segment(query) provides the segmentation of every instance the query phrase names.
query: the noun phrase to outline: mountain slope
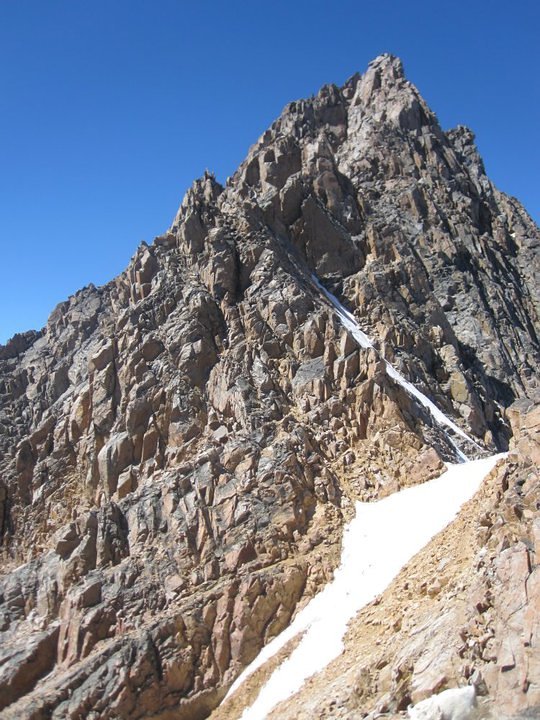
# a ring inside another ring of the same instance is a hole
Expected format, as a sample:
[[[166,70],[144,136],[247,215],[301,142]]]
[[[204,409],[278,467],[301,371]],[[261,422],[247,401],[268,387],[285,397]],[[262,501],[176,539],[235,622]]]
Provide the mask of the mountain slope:
[[[538,409],[525,409],[524,413],[512,410],[515,437],[510,455],[492,472],[455,521],[411,560],[386,590],[360,612],[349,626],[342,655],[305,683],[301,690],[269,713],[268,718],[403,718],[406,707],[446,688],[474,686],[477,694],[477,711],[471,717],[498,720],[536,718],[540,712],[540,625],[538,621],[540,536],[538,519],[540,426]],[[263,678],[254,676],[212,715],[212,720],[240,718],[242,709],[253,705]],[[264,677],[269,671],[263,666],[259,673]],[[244,720],[255,717],[250,711]]]
[[[353,501],[378,498],[441,473],[444,461],[506,450],[511,433],[505,407],[537,392],[539,232],[518,202],[496,190],[486,176],[469,130],[460,128],[445,134],[395,58],[383,55],[341,87],[325,86],[316,97],[289,104],[223,188],[209,174],[192,185],[167,233],[138,249],[126,271],[103,288],[87,287],[54,310],[44,331],[16,337],[0,350],[0,536],[2,541],[0,699],[6,717],[102,717],[203,718],[216,707],[237,675],[290,620],[299,601],[311,597],[337,566],[342,524],[352,516]]]

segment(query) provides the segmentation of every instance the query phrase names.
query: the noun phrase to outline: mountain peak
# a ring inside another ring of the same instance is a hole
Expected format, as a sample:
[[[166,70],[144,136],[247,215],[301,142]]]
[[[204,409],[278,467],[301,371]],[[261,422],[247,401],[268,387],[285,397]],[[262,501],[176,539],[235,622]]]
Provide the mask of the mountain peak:
[[[404,77],[404,71],[403,64],[400,58],[389,53],[383,53],[372,60],[368,65],[368,70],[371,69],[376,70],[380,72],[396,79]]]
[[[340,88],[328,83],[315,97],[291,103],[254,146],[225,189],[207,172],[188,189],[170,231],[137,251],[125,272],[98,290],[89,287],[55,309],[44,333],[22,335],[0,351],[0,707],[2,717],[205,718],[220,703],[233,681],[335,572],[344,527],[359,501],[373,501],[439,477],[448,462],[458,465],[515,446],[507,465],[481,499],[481,512],[466,531],[478,554],[440,549],[391,602],[397,609],[369,628],[370,643],[386,628],[386,644],[353,654],[353,675],[341,706],[352,716],[398,711],[444,683],[455,688],[482,676],[488,704],[510,717],[538,703],[540,627],[529,621],[540,601],[531,550],[539,540],[534,524],[538,491],[538,412],[523,420],[513,401],[535,395],[540,354],[539,231],[519,205],[498,191],[484,174],[470,131],[460,128],[445,134],[415,87],[404,78],[401,60],[385,53]],[[434,612],[449,618],[447,635],[430,636]],[[337,716],[324,702],[305,706],[305,717]],[[468,585],[455,576],[465,562],[471,566]],[[392,558],[385,519],[378,534]],[[367,673],[358,672],[358,656],[371,657]],[[430,508],[419,502],[420,514],[430,520]]]

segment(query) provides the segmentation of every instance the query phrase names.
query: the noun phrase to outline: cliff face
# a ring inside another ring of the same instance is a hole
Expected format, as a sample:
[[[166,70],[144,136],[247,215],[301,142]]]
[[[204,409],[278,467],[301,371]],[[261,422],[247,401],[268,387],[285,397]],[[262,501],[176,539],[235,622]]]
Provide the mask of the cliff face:
[[[439,474],[445,461],[507,449],[511,431],[505,410],[517,399],[536,397],[539,348],[539,231],[517,201],[497,191],[487,178],[470,131],[461,127],[446,133],[404,74],[399,60],[383,55],[340,88],[326,85],[315,98],[289,104],[223,189],[210,175],[193,183],[168,233],[139,248],[125,272],[103,288],[87,287],[54,310],[44,331],[17,336],[0,351],[0,533],[4,574],[0,578],[0,704],[6,717],[176,718],[204,718],[220,701],[237,674],[289,621],[299,601],[312,595],[330,576],[337,561],[342,527],[356,499],[373,499]]]

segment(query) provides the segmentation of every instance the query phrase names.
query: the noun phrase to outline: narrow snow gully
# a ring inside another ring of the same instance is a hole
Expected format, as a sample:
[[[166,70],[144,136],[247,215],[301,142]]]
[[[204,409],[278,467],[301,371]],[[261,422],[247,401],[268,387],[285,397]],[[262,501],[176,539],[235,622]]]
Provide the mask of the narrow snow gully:
[[[264,648],[255,660],[239,677],[228,692],[229,697],[256,670],[285,646],[288,641],[301,634],[301,640],[289,657],[275,670],[261,690],[255,702],[242,713],[242,720],[263,720],[276,705],[296,693],[307,679],[324,668],[343,651],[343,638],[348,624],[358,611],[384,590],[407,562],[435,535],[453,520],[463,503],[471,498],[485,477],[504,454],[450,466],[447,471],[437,479],[405,489],[377,502],[356,504],[356,516],[344,530],[341,562],[332,581],[300,611],[291,625]]]
[[[387,374],[413,397],[421,403],[430,413],[435,423],[440,427],[445,426],[468,443],[477,449],[483,450],[478,444],[447,416],[425,395],[399,373],[388,361],[384,360]],[[316,287],[330,303],[334,308],[344,327],[348,330],[363,349],[374,348],[373,342],[361,329],[354,315],[345,308],[336,297],[325,288],[315,275],[311,275],[312,280]],[[469,459],[457,445],[455,441],[444,428],[442,428],[448,440],[455,450],[460,459],[463,463]]]

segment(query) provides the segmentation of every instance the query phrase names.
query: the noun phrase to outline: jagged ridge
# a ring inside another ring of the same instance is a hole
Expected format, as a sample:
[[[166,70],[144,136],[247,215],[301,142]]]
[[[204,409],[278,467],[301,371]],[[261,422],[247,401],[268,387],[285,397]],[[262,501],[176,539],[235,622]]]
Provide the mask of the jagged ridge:
[[[312,99],[291,103],[255,146],[224,189],[210,174],[193,183],[168,233],[139,248],[126,271],[103,288],[87,287],[53,311],[44,333],[12,344],[0,353],[0,529],[6,574],[2,580],[2,629],[5,635],[2,675],[4,713],[20,717],[65,717],[79,713],[118,717],[202,717],[215,707],[236,675],[290,619],[299,600],[313,594],[337,563],[341,527],[355,500],[377,498],[410,483],[435,476],[457,452],[422,405],[387,374],[388,361],[487,451],[507,448],[510,431],[503,409],[516,398],[535,395],[538,358],[538,230],[518,203],[492,187],[466,128],[444,133],[395,58],[383,55],[342,87],[326,86]],[[362,348],[311,279],[313,275],[347,307],[373,340],[374,349]]]

